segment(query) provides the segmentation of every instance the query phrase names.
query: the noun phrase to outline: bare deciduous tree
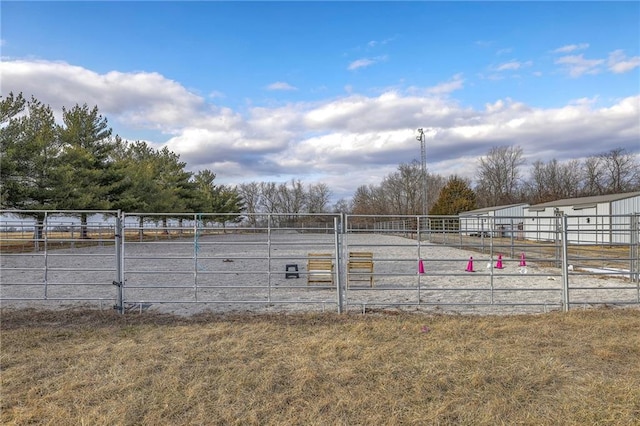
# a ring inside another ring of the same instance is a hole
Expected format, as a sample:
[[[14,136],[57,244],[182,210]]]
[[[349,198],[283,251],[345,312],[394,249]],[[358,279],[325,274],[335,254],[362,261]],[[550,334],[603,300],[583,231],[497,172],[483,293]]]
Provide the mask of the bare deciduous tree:
[[[288,183],[282,183],[278,185],[277,196],[279,206],[279,210],[283,213],[303,213],[306,201],[306,194],[303,185],[300,180],[292,180]]]
[[[334,205],[332,209],[333,212],[340,213],[352,213],[353,211],[353,204],[351,201],[344,198],[340,198]]]
[[[523,157],[523,151],[521,147],[517,146],[515,147],[493,147],[486,156],[480,158],[477,170],[477,180],[476,193],[478,196],[478,203],[480,207],[494,206],[513,203],[517,201],[521,185],[521,166],[525,164]]]
[[[583,173],[582,188],[582,195],[586,196],[628,192],[640,189],[640,166],[638,157],[622,148],[615,148],[609,151],[589,157],[584,160],[582,167]]]
[[[274,182],[260,182],[260,198],[259,207],[261,212],[274,213],[279,213],[277,193],[277,184]]]
[[[383,181],[381,186],[387,200],[388,207],[393,213],[400,214],[421,214],[423,210],[422,189],[424,182],[421,167],[417,162],[407,164],[400,164],[397,171],[387,176]]]
[[[248,213],[321,213],[327,212],[331,194],[329,187],[323,183],[313,184],[305,186],[300,180],[292,180],[284,183],[266,182],[254,182],[239,184],[238,191],[242,197]]]
[[[599,155],[603,172],[604,178],[605,189],[607,193],[620,193],[633,191],[638,188],[640,181],[640,165],[636,157],[622,148],[615,148],[610,151]]]
[[[359,187],[353,197],[353,213],[358,214],[387,214],[410,215],[419,215],[423,213],[423,193],[422,189],[424,184],[422,174],[421,165],[415,161],[408,164],[400,164],[397,171],[392,173],[385,177],[379,186],[372,185]],[[434,205],[437,197],[445,183],[445,179],[438,175],[427,174],[428,202],[430,207]]]
[[[307,211],[310,213],[323,213],[327,212],[327,206],[330,200],[331,192],[329,188],[326,184],[322,183],[317,184],[309,185],[307,193]]]
[[[373,185],[362,185],[356,189],[353,198],[353,213],[358,215],[379,214],[387,214],[388,210],[381,188]]]
[[[244,202],[246,212],[251,214],[249,217],[249,222],[254,226],[256,225],[257,219],[254,214],[258,212],[259,208],[260,198],[260,185],[256,182],[251,182],[238,185],[238,191]]]
[[[562,164],[555,159],[545,163],[539,160],[533,163],[529,180],[525,184],[525,197],[533,204],[548,202],[553,200],[576,197],[581,194],[582,175],[579,160],[572,160]]]
[[[600,195],[605,193],[605,187],[604,176],[600,158],[596,156],[585,158],[583,165],[583,171],[584,175],[583,182],[583,196]]]

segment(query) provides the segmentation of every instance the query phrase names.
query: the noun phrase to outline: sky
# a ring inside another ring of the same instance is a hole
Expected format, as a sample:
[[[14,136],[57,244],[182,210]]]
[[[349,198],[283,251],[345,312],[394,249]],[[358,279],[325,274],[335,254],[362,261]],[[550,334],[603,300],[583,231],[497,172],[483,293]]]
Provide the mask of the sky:
[[[325,183],[332,191],[332,199],[350,198],[360,185],[378,185],[401,164],[421,160],[416,128],[425,128],[428,173],[475,179],[479,159],[495,147],[521,147],[528,167],[536,161],[581,159],[620,147],[640,157],[640,2],[480,2],[353,2],[195,1],[32,2],[3,0],[0,4],[0,93],[21,93],[50,105],[59,119],[63,106],[96,105],[115,133],[127,140],[143,140],[155,148],[169,147],[194,172],[207,168],[215,173],[218,184],[236,185],[246,182],[285,182],[295,179],[307,184]]]

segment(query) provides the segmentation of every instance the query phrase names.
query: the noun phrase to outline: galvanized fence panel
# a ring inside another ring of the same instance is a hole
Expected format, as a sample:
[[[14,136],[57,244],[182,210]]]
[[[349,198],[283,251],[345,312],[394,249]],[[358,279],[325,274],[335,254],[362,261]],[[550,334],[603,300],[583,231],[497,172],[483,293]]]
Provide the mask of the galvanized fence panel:
[[[566,311],[572,306],[640,304],[640,263],[638,255],[638,242],[640,238],[639,214],[633,215],[612,215],[604,217],[590,217],[597,223],[608,223],[612,226],[594,227],[588,230],[581,226],[589,217],[579,216],[567,216],[563,231],[564,237],[567,243],[564,257],[566,266],[567,282],[565,306]],[[575,238],[579,233],[581,238]]]
[[[270,307],[302,309],[310,304],[325,309],[338,309],[339,299],[336,284],[307,285],[306,261],[310,252],[323,252],[337,264],[337,215],[295,215],[263,214],[249,215],[187,214],[166,218],[161,215],[123,214],[124,238],[123,259],[123,297],[126,307],[141,307],[159,304],[172,304],[179,310],[193,310],[187,305],[214,306],[219,309],[262,309]]]
[[[640,303],[638,282],[638,215],[627,216],[627,226],[620,226],[620,218],[615,218],[616,227],[597,229],[598,236],[585,235],[576,238],[581,217],[536,217],[533,226],[523,226],[526,217],[501,218],[483,217],[480,223],[461,222],[457,216],[401,217],[348,215],[346,225],[345,252],[369,250],[374,254],[374,288],[356,284],[347,286],[345,305],[361,309],[399,307],[467,312],[523,312],[606,304],[631,305]],[[598,223],[612,223],[611,217],[591,218]],[[627,241],[613,246],[602,241]],[[583,254],[586,249],[591,251],[590,257]],[[520,224],[508,228],[505,223]],[[611,269],[612,264],[618,265],[620,269]],[[593,262],[601,266],[593,269]]]
[[[20,302],[24,305],[49,305],[53,302],[64,303],[81,302],[96,303],[107,307],[117,302],[113,284],[118,279],[117,252],[119,246],[116,235],[118,211],[22,211],[3,210],[0,222],[0,299],[4,306]]]
[[[481,227],[462,228],[458,216],[403,217],[392,218],[393,226],[382,223],[391,219],[384,216],[364,216],[352,215],[347,217],[346,252],[365,249],[374,252],[375,284],[373,288],[349,286],[346,305],[360,307],[364,312],[368,308],[384,308],[401,306],[409,308],[466,312],[509,312],[542,311],[562,307],[562,278],[560,269],[551,269],[538,263],[543,259],[545,264],[551,259],[541,257],[542,249],[547,251],[549,244],[516,239],[517,233],[507,233],[490,218],[486,219]]]
[[[0,300],[3,304],[91,303],[114,306],[120,311],[145,309],[150,306],[165,311],[188,314],[204,310],[312,310],[363,311],[388,308],[479,313],[532,312],[605,304],[620,305],[640,304],[638,244],[639,215],[589,218],[599,226],[588,227],[585,216],[536,217],[534,222],[524,217],[481,218],[472,223],[453,216],[377,216],[326,214],[266,214],[246,215],[186,214],[138,214],[114,212],[56,212],[2,211],[0,217],[0,244],[2,249]],[[308,284],[308,259],[313,252],[321,254],[333,263],[332,281]],[[355,252],[370,253],[373,270],[350,269],[349,254]],[[603,227],[606,222],[616,226]]]

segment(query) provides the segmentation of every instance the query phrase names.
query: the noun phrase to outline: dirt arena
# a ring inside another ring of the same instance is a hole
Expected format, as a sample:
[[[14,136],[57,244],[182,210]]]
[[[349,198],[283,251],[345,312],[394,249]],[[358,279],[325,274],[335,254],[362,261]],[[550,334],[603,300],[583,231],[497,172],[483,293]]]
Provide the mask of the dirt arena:
[[[522,269],[519,258],[502,257],[502,269],[496,269],[497,255],[432,244],[417,244],[415,240],[394,235],[366,234],[346,234],[337,246],[332,234],[307,234],[290,232],[266,236],[262,234],[224,234],[177,240],[126,243],[123,258],[124,277],[123,296],[125,308],[132,311],[155,310],[182,315],[189,315],[205,311],[336,311],[338,307],[338,291],[335,285],[307,284],[307,259],[309,253],[329,253],[334,257],[338,246],[343,256],[349,251],[372,251],[374,259],[374,286],[370,288],[366,281],[350,282],[344,290],[343,311],[365,311],[373,309],[395,309],[465,313],[531,313],[562,309],[563,281],[560,269],[530,261]],[[80,248],[49,249],[45,258],[43,252],[1,256],[1,294],[3,307],[39,306],[53,308],[88,304],[110,310],[118,300],[116,253],[113,244]],[[639,286],[620,276],[586,274],[582,271],[572,271],[569,276],[569,300],[579,306],[638,303]],[[298,278],[286,278],[286,265],[297,265]],[[424,274],[419,274],[418,259],[423,261]],[[466,272],[472,257],[474,272]],[[341,279],[346,282],[346,274],[341,270]]]

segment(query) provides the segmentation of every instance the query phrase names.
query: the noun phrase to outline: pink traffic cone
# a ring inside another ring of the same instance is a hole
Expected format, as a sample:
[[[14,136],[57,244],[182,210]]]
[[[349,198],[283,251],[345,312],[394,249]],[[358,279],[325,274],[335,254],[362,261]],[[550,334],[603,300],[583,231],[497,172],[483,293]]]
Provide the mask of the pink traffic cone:
[[[525,254],[526,253],[522,252],[520,261],[519,266],[521,267],[525,267],[526,265]]]
[[[424,274],[425,272],[423,261],[421,258],[419,261],[418,269],[420,274]]]
[[[498,269],[503,269],[502,256],[501,254],[498,254],[498,259],[495,268]]]
[[[471,256],[468,262],[467,266],[465,270],[467,272],[475,272],[473,268],[473,259]]]

